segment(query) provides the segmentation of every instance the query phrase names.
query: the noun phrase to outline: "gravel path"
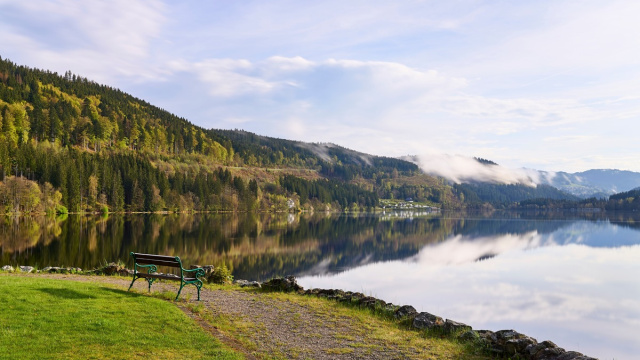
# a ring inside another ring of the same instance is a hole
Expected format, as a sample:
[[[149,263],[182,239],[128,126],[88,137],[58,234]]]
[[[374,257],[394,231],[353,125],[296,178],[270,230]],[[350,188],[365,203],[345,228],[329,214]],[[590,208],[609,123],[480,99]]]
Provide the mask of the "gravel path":
[[[276,299],[265,293],[236,290],[220,290],[202,289],[200,303],[194,301],[198,297],[194,286],[185,286],[180,297],[190,301],[177,303],[187,315],[193,318],[207,331],[229,346],[244,353],[247,359],[268,358],[272,355],[289,359],[407,359],[399,350],[391,348],[367,337],[365,332],[350,318],[338,318],[333,314],[324,314],[286,300]],[[42,275],[51,278],[78,281],[110,283],[127,289],[131,281],[120,278],[111,277],[67,275],[58,274]],[[185,304],[203,304],[206,310],[205,316],[214,316],[214,324],[218,320],[226,322],[233,333],[228,333],[205,321],[200,316],[188,310]],[[151,290],[177,292],[178,287],[177,282],[162,282],[153,285]],[[147,292],[147,283],[143,280],[137,280],[133,288],[142,293]]]

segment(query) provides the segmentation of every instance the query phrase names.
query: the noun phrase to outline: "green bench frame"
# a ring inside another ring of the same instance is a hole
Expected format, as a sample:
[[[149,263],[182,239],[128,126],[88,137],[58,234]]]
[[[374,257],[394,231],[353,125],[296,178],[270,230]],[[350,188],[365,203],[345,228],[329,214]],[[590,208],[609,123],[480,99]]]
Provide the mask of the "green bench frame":
[[[200,301],[200,290],[204,282],[198,278],[206,276],[203,268],[189,269],[184,269],[181,261],[178,256],[172,256],[148,254],[130,252],[130,256],[134,259],[134,268],[133,279],[128,291],[131,289],[135,281],[140,278],[144,278],[148,282],[149,290],[154,281],[158,279],[179,280],[181,284],[175,299],[177,301],[182,290],[185,285],[192,284],[196,286],[198,291],[198,301]],[[180,278],[171,275],[157,273],[157,266],[166,266],[180,269]],[[144,268],[147,272],[141,272]]]

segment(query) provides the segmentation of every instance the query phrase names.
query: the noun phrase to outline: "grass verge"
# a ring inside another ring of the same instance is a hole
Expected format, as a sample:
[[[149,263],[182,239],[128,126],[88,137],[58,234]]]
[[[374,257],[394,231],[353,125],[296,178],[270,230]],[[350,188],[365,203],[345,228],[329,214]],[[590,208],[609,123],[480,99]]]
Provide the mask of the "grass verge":
[[[99,284],[30,277],[0,276],[0,303],[2,307],[0,314],[0,358],[23,359],[147,359],[151,358],[166,359],[243,359],[242,355],[232,351],[204,331],[173,304],[156,298],[141,295]]]

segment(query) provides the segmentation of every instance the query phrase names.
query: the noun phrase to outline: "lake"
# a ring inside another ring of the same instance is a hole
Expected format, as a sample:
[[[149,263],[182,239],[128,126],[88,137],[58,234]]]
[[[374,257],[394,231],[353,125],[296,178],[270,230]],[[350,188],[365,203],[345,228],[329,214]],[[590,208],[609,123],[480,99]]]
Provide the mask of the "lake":
[[[636,359],[640,350],[640,213],[551,213],[517,212],[467,215],[443,213],[388,212],[373,214],[343,215],[244,214],[142,215],[98,217],[77,215],[62,219],[42,217],[0,217],[0,265],[71,266],[89,269],[113,261],[122,261],[130,267],[129,251],[179,255],[186,265],[227,264],[237,279],[264,280],[274,276],[294,274],[305,288],[337,288],[365,293],[399,305],[410,304],[418,309],[471,325],[476,329],[514,329],[542,341],[548,339],[565,348],[603,359]]]

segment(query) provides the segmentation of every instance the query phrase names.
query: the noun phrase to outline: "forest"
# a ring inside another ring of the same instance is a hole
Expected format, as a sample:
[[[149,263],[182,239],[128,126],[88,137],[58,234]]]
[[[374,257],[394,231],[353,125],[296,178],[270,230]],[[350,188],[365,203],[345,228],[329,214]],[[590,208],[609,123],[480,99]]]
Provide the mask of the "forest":
[[[615,211],[637,211],[640,207],[640,189],[634,189],[629,191],[619,193],[609,196],[609,198],[592,198],[580,200],[552,199],[544,198],[530,199],[522,201],[516,205],[511,206],[514,208],[535,209],[559,209],[557,210],[579,209],[583,210],[587,209],[591,209]]]
[[[117,89],[91,81],[70,71],[62,74],[17,65],[0,57],[0,213],[138,212],[233,211],[289,211],[293,210],[354,211],[371,210],[379,206],[379,199],[406,199],[448,209],[498,207],[568,207],[585,202],[549,186],[504,185],[483,183],[453,184],[442,178],[424,174],[415,163],[401,159],[369,155],[328,143],[308,143],[262,136],[241,130],[204,129],[182,118]],[[622,199],[612,196],[611,200],[593,200],[591,206],[605,208],[637,208],[637,194]],[[486,166],[497,165],[490,160],[475,158]]]
[[[37,212],[124,212],[191,211],[281,211],[290,209],[289,199],[296,199],[295,206],[313,200],[316,205],[327,204],[331,210],[370,209],[377,205],[378,196],[373,186],[367,186],[357,179],[374,184],[382,179],[419,173],[417,166],[403,160],[371,156],[330,144],[310,144],[260,136],[240,130],[203,129],[188,121],[114,88],[96,83],[68,71],[64,75],[17,65],[7,60],[0,59],[0,212],[10,213]],[[241,168],[273,168],[282,171],[285,177],[264,178],[243,174]],[[287,171],[305,168],[315,174],[312,178],[293,180]],[[323,190],[310,193],[304,189]]]

